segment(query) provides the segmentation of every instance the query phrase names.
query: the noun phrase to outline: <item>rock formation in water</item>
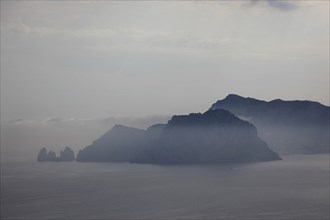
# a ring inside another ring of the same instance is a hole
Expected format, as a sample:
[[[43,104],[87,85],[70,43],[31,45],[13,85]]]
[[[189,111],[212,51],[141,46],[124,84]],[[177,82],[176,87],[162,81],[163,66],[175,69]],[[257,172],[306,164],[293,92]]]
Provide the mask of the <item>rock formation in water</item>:
[[[47,154],[47,149],[44,147],[40,150],[38,156],[37,160],[40,162],[50,161],[51,162],[71,161],[73,161],[75,160],[74,153],[71,148],[68,147],[68,146],[63,149],[65,150],[60,152],[60,156],[57,156],[55,152],[51,151],[50,150]]]
[[[280,157],[268,148],[266,143],[259,138],[255,127],[248,122],[242,120],[225,110],[212,110],[202,114],[193,114],[181,116],[175,116],[166,124],[160,124],[154,125],[145,130],[127,127],[120,125],[115,126],[90,145],[80,151],[77,156],[77,161],[86,162],[125,162],[167,164],[182,163],[212,163],[233,161],[238,162],[278,160]]]
[[[70,149],[67,145],[64,150],[65,151],[61,151],[60,153],[60,157],[59,160],[62,161],[74,161],[75,159],[74,152],[71,148]]]
[[[47,157],[48,155],[48,161],[54,162],[58,161],[58,157],[57,157],[55,152],[51,151],[49,151]]]
[[[162,130],[158,138],[152,142],[150,148],[131,160],[131,162],[144,163],[166,164],[201,163],[236,162],[261,161],[279,160],[280,158],[277,154],[268,148],[266,143],[258,137],[256,128],[250,123],[242,120],[226,110],[210,110],[201,115],[201,113],[177,116],[173,117]]]
[[[232,94],[223,99],[218,101],[211,106],[210,110],[219,109],[225,109],[233,113],[239,117],[252,123],[257,127],[260,137],[268,143],[272,149],[279,153],[285,154],[288,153],[329,153],[329,125],[330,121],[329,116],[330,108],[317,102],[309,101],[285,101],[278,99],[268,102],[251,98],[246,98]]]
[[[48,159],[47,150],[44,146],[39,152],[37,159],[40,163],[41,162],[48,161]]]

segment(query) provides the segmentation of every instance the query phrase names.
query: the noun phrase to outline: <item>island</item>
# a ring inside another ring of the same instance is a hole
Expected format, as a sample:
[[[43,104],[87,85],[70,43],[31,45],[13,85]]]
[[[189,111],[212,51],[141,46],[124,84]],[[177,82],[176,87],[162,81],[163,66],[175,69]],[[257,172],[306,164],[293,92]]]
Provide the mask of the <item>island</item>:
[[[194,113],[187,115],[174,116],[169,120],[167,124],[160,124],[154,125],[145,130],[118,125],[115,126],[90,145],[79,151],[76,160],[82,162],[122,162],[141,163],[164,164],[181,164],[235,162],[268,161],[281,159],[275,152],[268,148],[267,144],[258,137],[256,128],[252,124],[237,117],[233,114],[226,110],[220,109],[215,110],[210,110],[204,113]]]
[[[60,156],[57,156],[55,152],[53,151],[49,151],[47,154],[47,149],[44,147],[40,150],[37,158],[37,161],[42,162],[50,161],[51,162],[57,162],[70,161],[74,161],[75,159],[74,152],[70,147],[66,146],[64,150],[60,152]]]

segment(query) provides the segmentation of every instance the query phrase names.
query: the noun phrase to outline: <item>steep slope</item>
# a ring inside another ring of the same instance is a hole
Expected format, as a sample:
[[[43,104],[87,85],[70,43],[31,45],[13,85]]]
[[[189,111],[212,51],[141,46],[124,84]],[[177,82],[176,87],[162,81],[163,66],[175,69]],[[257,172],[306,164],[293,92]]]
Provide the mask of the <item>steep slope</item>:
[[[145,130],[136,128],[128,127],[121,125],[117,125],[104,134],[90,145],[79,151],[76,160],[80,162],[127,162],[142,152],[150,148],[152,143],[157,139],[158,139],[165,125],[163,124],[156,124],[151,126]]]
[[[128,161],[138,153],[144,146],[143,142],[145,141],[145,131],[141,129],[133,128],[120,125],[116,125],[111,129],[95,141],[90,145],[83,149],[78,152],[76,160],[82,162],[117,162]]]
[[[201,114],[193,114],[178,116],[174,116],[163,129],[158,139],[153,142],[152,147],[141,153],[130,162],[145,163],[168,164],[197,163],[212,163],[232,161],[246,162],[247,161],[261,161],[276,160],[280,159],[277,154],[270,150],[265,142],[258,138],[256,128],[251,124],[240,119],[226,110],[211,110]]]
[[[232,94],[223,99],[218,101],[211,106],[210,110],[219,109],[225,109],[244,119],[248,120],[254,124],[258,129],[260,137],[264,139],[270,146],[274,150],[279,153],[322,153],[329,152],[329,112],[330,108],[317,102],[307,101],[285,101],[278,99],[268,102],[251,98],[246,98]]]

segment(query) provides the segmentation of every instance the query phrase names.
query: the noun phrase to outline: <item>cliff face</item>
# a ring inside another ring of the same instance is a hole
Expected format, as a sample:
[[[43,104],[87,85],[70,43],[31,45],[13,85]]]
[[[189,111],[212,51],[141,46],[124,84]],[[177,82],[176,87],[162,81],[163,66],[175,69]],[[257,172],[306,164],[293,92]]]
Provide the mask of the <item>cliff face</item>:
[[[221,109],[225,109],[244,119],[248,120],[256,126],[259,132],[259,136],[269,144],[271,148],[280,153],[325,153],[329,152],[329,116],[330,108],[317,102],[307,101],[285,101],[278,99],[268,102],[251,98],[246,98],[232,94],[223,99],[218,101],[211,106],[210,110]]]
[[[48,159],[47,150],[44,146],[39,152],[37,159],[39,162],[42,162],[50,160]]]
[[[238,118],[226,110],[210,110],[203,114],[194,114],[179,116],[174,116],[168,123],[163,130],[159,138],[152,143],[152,147],[147,151],[143,152],[130,162],[145,163],[167,164],[196,163],[212,163],[232,161],[256,161],[279,160],[279,156],[268,148],[265,142],[258,138],[256,128],[251,124]]]
[[[65,147],[64,151],[61,151],[60,154],[60,160],[63,161],[74,161],[75,159],[74,153],[73,150],[72,151],[69,147]]]

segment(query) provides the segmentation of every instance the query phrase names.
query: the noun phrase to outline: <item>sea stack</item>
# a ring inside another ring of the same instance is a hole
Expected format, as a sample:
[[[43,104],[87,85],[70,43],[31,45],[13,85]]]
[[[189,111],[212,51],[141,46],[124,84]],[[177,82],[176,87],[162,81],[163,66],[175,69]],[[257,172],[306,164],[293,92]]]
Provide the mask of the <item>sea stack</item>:
[[[67,146],[66,146],[63,152],[62,150],[60,153],[60,161],[73,161],[75,160],[74,151],[70,148]]]
[[[39,152],[37,159],[39,162],[43,162],[48,161],[48,159],[47,150],[44,146]]]

